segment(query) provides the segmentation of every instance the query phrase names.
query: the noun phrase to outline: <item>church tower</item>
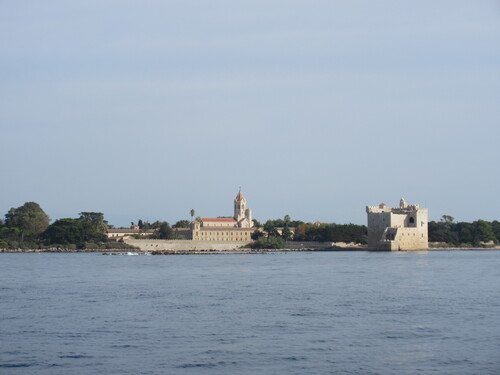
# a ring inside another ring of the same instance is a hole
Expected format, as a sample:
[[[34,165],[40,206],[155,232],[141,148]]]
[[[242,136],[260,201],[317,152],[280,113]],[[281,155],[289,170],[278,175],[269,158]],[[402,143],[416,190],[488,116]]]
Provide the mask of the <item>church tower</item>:
[[[241,219],[245,218],[246,204],[246,199],[242,193],[240,187],[240,190],[234,201],[234,218],[238,223]]]
[[[234,201],[234,218],[237,222],[237,226],[243,228],[249,228],[253,227],[252,213],[250,209],[246,207],[247,202],[246,199],[242,193],[240,188],[239,192]]]

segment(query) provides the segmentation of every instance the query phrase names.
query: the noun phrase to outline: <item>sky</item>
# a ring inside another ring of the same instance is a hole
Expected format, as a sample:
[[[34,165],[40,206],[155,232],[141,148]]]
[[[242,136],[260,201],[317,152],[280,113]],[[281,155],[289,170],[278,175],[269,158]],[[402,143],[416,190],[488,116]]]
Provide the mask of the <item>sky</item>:
[[[499,220],[500,196],[500,0],[389,1],[223,0],[156,0],[18,1],[0,0],[0,215],[29,201],[36,201],[53,220],[77,216],[82,211],[102,211],[111,225],[126,226],[138,220],[174,222],[190,218],[190,210],[203,217],[232,216],[234,199],[240,187],[259,222],[288,215],[294,220],[366,224],[365,207],[382,203],[397,207],[400,198],[429,209],[430,221],[449,214],[459,221]]]

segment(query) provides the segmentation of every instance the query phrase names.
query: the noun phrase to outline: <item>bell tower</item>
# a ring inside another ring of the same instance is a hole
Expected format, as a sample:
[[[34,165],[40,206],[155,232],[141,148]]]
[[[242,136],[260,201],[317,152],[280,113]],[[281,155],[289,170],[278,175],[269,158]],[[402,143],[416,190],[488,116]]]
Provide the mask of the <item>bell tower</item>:
[[[241,219],[245,218],[246,204],[246,199],[242,193],[240,188],[239,192],[234,201],[234,218],[238,223]]]

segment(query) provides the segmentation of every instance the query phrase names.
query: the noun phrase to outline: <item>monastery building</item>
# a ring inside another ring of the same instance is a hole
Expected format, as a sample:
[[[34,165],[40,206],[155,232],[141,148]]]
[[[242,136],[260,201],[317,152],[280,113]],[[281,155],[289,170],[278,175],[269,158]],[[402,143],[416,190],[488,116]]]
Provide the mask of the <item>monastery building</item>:
[[[192,223],[192,239],[203,241],[234,241],[251,242],[251,235],[255,230],[253,227],[252,213],[250,208],[247,208],[247,203],[246,199],[240,190],[234,201],[234,216],[230,218],[203,218]]]

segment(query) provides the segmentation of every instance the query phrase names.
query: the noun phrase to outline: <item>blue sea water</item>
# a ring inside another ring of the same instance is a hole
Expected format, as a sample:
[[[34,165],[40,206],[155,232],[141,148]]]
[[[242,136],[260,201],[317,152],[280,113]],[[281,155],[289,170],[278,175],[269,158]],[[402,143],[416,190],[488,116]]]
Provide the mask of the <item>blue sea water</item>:
[[[500,252],[489,251],[413,253],[340,252],[156,256],[106,256],[99,254],[0,254],[0,374],[340,374],[413,374],[500,375]]]

